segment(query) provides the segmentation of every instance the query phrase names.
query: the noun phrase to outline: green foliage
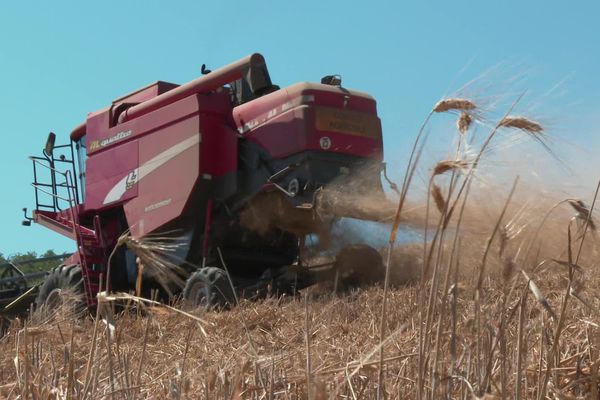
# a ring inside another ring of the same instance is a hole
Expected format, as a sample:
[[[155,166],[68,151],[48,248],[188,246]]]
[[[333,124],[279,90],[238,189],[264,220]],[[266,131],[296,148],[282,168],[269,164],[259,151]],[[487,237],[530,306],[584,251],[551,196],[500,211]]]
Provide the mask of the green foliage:
[[[0,278],[8,278],[15,277],[19,275],[12,266],[6,264],[10,262],[20,270],[23,274],[27,275],[39,272],[47,272],[62,263],[62,259],[42,260],[36,262],[28,263],[28,261],[35,260],[42,258],[53,257],[58,255],[52,250],[49,250],[39,255],[36,252],[32,251],[14,254],[8,257],[0,253]],[[43,273],[41,276],[33,277],[29,277],[27,280],[27,286],[30,287],[41,283],[44,279]],[[0,290],[7,288],[5,287],[0,287]]]
[[[51,260],[35,262],[36,263],[23,264],[21,263],[39,258],[50,257],[58,255],[53,250],[49,250],[39,256],[35,251],[31,251],[24,253],[20,253],[14,254],[7,259],[1,252],[0,255],[0,263],[12,262],[25,274],[42,271],[47,271],[61,264],[62,260]]]

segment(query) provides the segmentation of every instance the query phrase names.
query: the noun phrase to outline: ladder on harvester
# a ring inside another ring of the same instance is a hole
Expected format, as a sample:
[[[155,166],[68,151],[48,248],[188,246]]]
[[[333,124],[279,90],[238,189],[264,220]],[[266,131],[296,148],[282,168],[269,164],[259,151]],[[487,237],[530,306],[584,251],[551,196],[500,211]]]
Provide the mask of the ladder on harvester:
[[[87,306],[94,307],[97,303],[96,295],[100,288],[100,278],[104,270],[104,248],[102,240],[100,221],[98,215],[93,218],[93,230],[80,225],[79,214],[81,205],[77,184],[73,177],[76,173],[72,143],[68,145],[54,146],[51,151],[44,149],[42,157],[32,156],[34,181],[32,185],[35,189],[36,212],[39,218],[48,220],[63,230],[71,233],[69,236],[76,241],[84,285]],[[69,148],[71,159],[61,154],[57,159],[54,155],[54,150]],[[49,174],[49,182],[40,182],[42,174],[38,168],[43,168]],[[57,169],[56,164],[67,164],[71,167],[61,171]],[[48,196],[50,203],[42,202],[40,192]]]

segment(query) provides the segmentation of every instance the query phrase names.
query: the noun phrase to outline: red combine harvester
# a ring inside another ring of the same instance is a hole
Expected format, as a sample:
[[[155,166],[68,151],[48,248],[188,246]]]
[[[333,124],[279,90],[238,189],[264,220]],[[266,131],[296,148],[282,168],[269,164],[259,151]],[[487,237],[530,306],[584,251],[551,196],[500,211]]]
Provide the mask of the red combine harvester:
[[[132,290],[138,281],[139,259],[131,249],[117,243],[124,231],[140,242],[149,237],[169,237],[179,243],[169,256],[186,272],[185,286],[178,291],[192,303],[213,306],[232,302],[233,293],[225,268],[238,292],[260,294],[270,290],[293,291],[334,276],[351,283],[366,267],[370,281],[381,278],[382,268],[380,253],[365,245],[344,247],[328,268],[314,268],[302,261],[305,235],[323,233],[332,221],[315,211],[319,195],[328,185],[349,183],[359,171],[370,171],[357,190],[384,195],[380,179],[383,163],[381,126],[374,99],[366,94],[341,87],[341,78],[327,75],[320,84],[300,83],[282,89],[272,84],[263,56],[254,54],[213,72],[203,69],[201,77],[181,86],[161,81],[114,100],[110,106],[89,114],[85,122],[72,131],[69,145],[55,146],[55,134],[50,134],[42,157],[33,157],[36,208],[24,224],[34,221],[77,242],[77,250],[63,265],[49,273],[35,302],[43,305],[55,292],[69,287],[84,293],[88,306],[94,307],[102,276],[106,276],[111,252],[109,290]],[[144,288],[158,287],[148,267],[143,274]]]

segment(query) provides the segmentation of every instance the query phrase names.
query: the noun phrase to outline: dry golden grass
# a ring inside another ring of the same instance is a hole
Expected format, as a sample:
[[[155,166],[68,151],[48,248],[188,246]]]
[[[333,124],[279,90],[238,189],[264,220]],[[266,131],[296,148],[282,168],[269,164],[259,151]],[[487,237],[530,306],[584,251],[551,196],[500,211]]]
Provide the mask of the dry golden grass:
[[[69,390],[73,398],[84,398],[83,390],[89,382],[90,398],[182,398],[307,398],[305,320],[308,315],[311,362],[311,381],[315,391],[324,392],[323,398],[340,397],[371,399],[376,394],[379,314],[383,290],[371,287],[341,298],[313,293],[308,302],[308,313],[302,298],[272,299],[255,303],[246,301],[235,311],[202,314],[206,336],[201,333],[200,323],[159,307],[147,309],[143,316],[133,309],[116,315],[112,336],[110,325],[100,321],[90,377],[86,380],[86,368],[92,345],[95,325],[93,319],[45,321],[42,325],[21,326],[17,321],[0,342],[0,396],[13,399],[28,393],[32,398],[65,398]],[[456,299],[456,327],[450,319],[443,321],[442,355],[438,360],[441,382],[440,393],[448,393],[453,398],[472,397],[470,385],[476,392],[478,379],[488,382],[484,391],[499,397],[503,369],[510,398],[514,395],[517,356],[523,359],[522,396],[529,398],[538,394],[539,377],[545,367],[544,356],[549,350],[551,333],[556,324],[535,299],[527,298],[523,288],[527,282],[516,275],[514,297],[504,304],[505,291],[500,280],[491,278],[485,282],[486,300],[482,307],[485,318],[485,334],[480,338],[482,351],[478,358],[475,350],[478,336],[472,313],[472,291],[467,277],[455,290],[438,295]],[[558,367],[552,370],[552,391],[586,398],[597,379],[599,314],[600,300],[588,293],[593,311],[578,301],[571,303],[565,322],[565,338],[560,342]],[[414,397],[418,363],[418,339],[417,288],[409,286],[392,289],[388,295],[386,349],[384,364],[384,388],[390,398]],[[554,309],[559,309],[565,286],[560,271],[540,275],[537,290]],[[524,297],[521,351],[517,348],[519,319],[515,312]],[[504,317],[503,338],[499,338],[500,323]],[[503,353],[498,349],[500,339],[505,340]],[[457,334],[451,341],[453,328]],[[589,286],[599,283],[596,278]]]
[[[66,308],[27,322],[14,321],[8,334],[0,340],[0,398],[22,398],[86,398],[185,398],[296,399],[313,398],[375,398],[377,391],[380,310],[384,291],[377,287],[360,290],[343,297],[334,297],[318,286],[307,291],[308,303],[302,296],[247,302],[232,311],[197,314],[198,321],[160,306],[130,302],[115,314],[107,307],[96,318],[89,315],[77,320]],[[547,242],[536,256],[517,260],[510,268],[525,272],[508,274],[499,249],[504,239],[504,254],[514,254],[535,234],[535,222],[522,229],[520,234],[493,242],[478,315],[474,314],[476,273],[485,244],[484,230],[489,234],[492,228],[484,221],[469,224],[461,250],[458,279],[448,290],[438,287],[433,298],[446,302],[448,310],[434,309],[425,354],[424,397],[489,398],[514,397],[518,386],[521,398],[537,398],[544,379],[568,279],[568,266],[540,264],[542,254],[564,259],[567,242],[560,227],[570,223],[570,208],[558,209],[538,242]],[[586,266],[574,273],[575,285],[564,316],[563,329],[549,374],[548,396],[559,398],[589,398],[598,382],[597,367],[600,356],[600,298],[592,291],[600,282],[593,269],[599,251],[592,239],[584,248],[579,264]],[[419,286],[409,285],[389,289],[387,301],[383,385],[387,398],[416,398],[419,369]],[[540,203],[537,212],[529,211],[528,218],[538,222],[549,205]],[[411,266],[393,262],[391,269],[416,268],[422,260],[413,259]],[[522,208],[515,204],[507,209],[507,215],[519,214]],[[413,244],[408,252],[416,256],[424,250]],[[482,212],[482,205],[472,205],[468,212]],[[436,375],[436,396],[428,392]],[[432,366],[435,347],[438,352],[434,376]],[[442,256],[450,251],[450,243],[441,247]],[[488,210],[498,210],[499,204],[488,204]],[[431,275],[425,286],[429,291],[433,282]],[[396,254],[408,253],[400,246]],[[310,372],[306,369],[310,353]],[[434,333],[441,327],[439,338]]]

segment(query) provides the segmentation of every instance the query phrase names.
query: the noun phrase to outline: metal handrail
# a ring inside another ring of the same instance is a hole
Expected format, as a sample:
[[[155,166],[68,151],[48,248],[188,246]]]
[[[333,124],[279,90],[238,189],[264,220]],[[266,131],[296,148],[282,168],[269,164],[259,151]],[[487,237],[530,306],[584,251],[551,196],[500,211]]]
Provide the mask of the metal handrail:
[[[34,156],[30,156],[29,159],[33,161],[33,162],[46,168],[52,171],[60,174],[66,177],[66,173],[70,171],[61,172],[55,168],[54,168],[39,161],[40,160],[44,160],[49,161],[45,158],[43,158]]]
[[[69,199],[60,196],[56,193],[53,192],[51,193],[41,188],[37,182],[31,184],[36,190],[40,190],[41,192],[51,196],[54,200],[53,203],[54,203],[53,207],[60,209],[56,200],[57,199],[63,200],[69,204],[69,208],[73,207],[72,195],[71,190],[75,191],[74,195],[77,196],[76,187],[74,184],[72,179],[67,179],[70,175],[71,170],[61,171],[49,165],[51,161],[49,159],[35,156],[30,156],[29,158],[34,164],[34,170],[36,164],[41,166],[47,169],[53,173],[57,173],[65,178],[65,184],[58,185],[54,183],[55,179],[53,179],[53,185],[43,184],[43,186],[50,186],[54,188],[58,186],[66,189],[69,195]]]
[[[71,160],[67,161],[54,158],[53,154],[47,154],[44,150],[44,157],[39,157],[33,156],[29,157],[33,163],[34,181],[32,185],[35,189],[36,201],[36,205],[39,210],[40,205],[38,195],[38,191],[51,196],[53,205],[48,207],[54,211],[66,212],[70,221],[73,238],[76,242],[78,254],[84,280],[84,288],[86,292],[88,303],[93,301],[87,267],[87,259],[83,248],[82,235],[79,223],[79,217],[78,210],[75,209],[79,201],[78,188],[73,175],[76,173],[72,143],[71,146],[61,146],[71,148]],[[37,164],[50,171],[51,185],[38,182],[37,175]],[[72,164],[74,170],[67,169],[63,172],[54,167],[56,161]],[[68,210],[62,210],[58,200],[62,200],[68,204]],[[56,174],[64,178],[64,183],[57,184],[57,179]],[[51,191],[44,188],[48,186],[51,187]],[[59,195],[57,188],[62,188]],[[98,238],[97,231],[94,235]],[[66,197],[64,192],[66,189]]]
[[[57,198],[66,202],[67,202],[71,201],[67,198],[62,197],[57,194],[52,193],[45,190],[41,188],[41,187],[34,183],[30,184],[37,190],[38,190],[55,198]]]
[[[30,158],[33,162],[61,175],[65,178],[65,185],[60,185],[67,190],[68,198],[63,197],[45,190],[36,183],[32,183],[32,186],[37,190],[49,195],[55,199],[59,199],[68,203],[69,207],[69,211],[73,227],[73,234],[74,232],[79,252],[80,242],[80,233],[78,227],[78,220],[77,215],[74,211],[74,207],[75,203],[73,198],[76,193],[71,193],[75,191],[75,186],[73,182],[73,178],[70,169],[63,172],[56,169],[40,161],[45,159],[31,156]]]

